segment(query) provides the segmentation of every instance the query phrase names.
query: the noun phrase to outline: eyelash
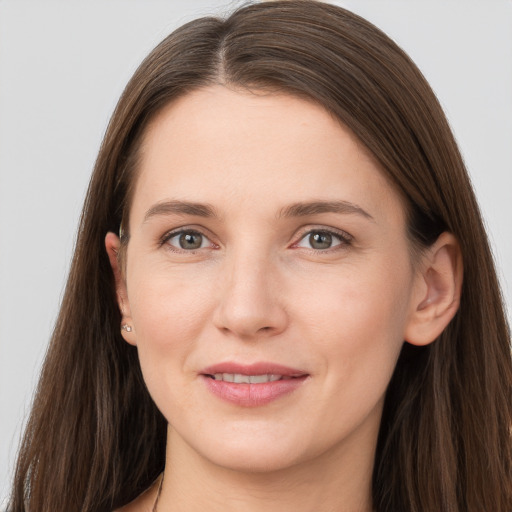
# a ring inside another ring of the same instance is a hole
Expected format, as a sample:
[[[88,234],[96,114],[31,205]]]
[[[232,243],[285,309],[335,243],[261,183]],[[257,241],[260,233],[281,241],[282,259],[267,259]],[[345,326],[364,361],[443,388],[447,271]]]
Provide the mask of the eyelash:
[[[203,247],[193,250],[188,250],[170,245],[169,241],[174,238],[184,234],[195,235],[199,236],[209,241],[213,246],[217,247],[216,244],[213,244],[206,235],[195,229],[191,229],[181,228],[180,230],[174,231],[169,232],[163,235],[159,242],[159,246],[162,246],[166,244],[171,251],[179,253],[183,253],[195,254],[198,250],[203,249]]]
[[[315,234],[328,235],[338,240],[340,243],[325,249],[316,249],[312,247],[303,247],[306,249],[312,251],[316,253],[329,253],[335,251],[345,249],[352,244],[353,237],[347,233],[343,231],[321,228],[314,229],[309,229],[301,235],[300,239],[292,245],[292,248],[298,248],[302,246],[298,245],[307,238]]]
[[[339,243],[325,249],[316,249],[312,247],[302,247],[308,250],[317,253],[328,253],[346,248],[352,244],[353,237],[346,232],[323,228],[310,229],[302,234],[297,242],[293,243],[290,247],[295,249],[301,247],[299,244],[309,236],[316,234],[324,235],[328,235],[338,240]],[[219,248],[204,234],[200,230],[182,228],[181,229],[164,234],[159,241],[159,246],[167,245],[172,252],[194,254],[199,250],[207,247],[200,247],[197,249],[192,249],[188,250],[171,245],[169,241],[174,238],[184,234],[195,235],[203,238],[201,245],[206,238],[214,248]]]

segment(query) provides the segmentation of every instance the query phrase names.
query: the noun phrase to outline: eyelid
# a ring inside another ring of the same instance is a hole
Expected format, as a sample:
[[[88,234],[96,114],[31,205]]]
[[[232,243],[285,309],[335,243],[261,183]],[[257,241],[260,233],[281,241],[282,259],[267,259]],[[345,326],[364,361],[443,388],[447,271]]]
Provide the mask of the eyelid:
[[[341,243],[327,249],[318,249],[310,248],[311,251],[325,253],[338,248],[344,248],[350,245],[354,238],[351,234],[340,229],[323,226],[309,226],[302,227],[294,238],[296,240],[288,247],[295,248],[299,248],[298,244],[306,237],[314,233],[327,233],[337,238]],[[164,233],[158,240],[158,246],[160,247],[166,244],[170,239],[183,233],[193,233],[198,234],[206,238],[210,243],[210,248],[219,248],[219,245],[212,240],[213,236],[209,234],[209,231],[202,227],[192,226],[181,226],[170,230]],[[191,254],[202,249],[207,249],[208,247],[191,250],[181,249],[169,244],[173,251],[187,253]]]
[[[179,252],[192,254],[198,251],[203,249],[207,249],[209,247],[205,247],[192,250],[186,250],[167,243],[173,238],[184,233],[191,233],[200,235],[206,239],[210,242],[210,248],[218,248],[218,244],[212,241],[212,236],[206,233],[207,230],[203,228],[199,228],[195,226],[180,226],[180,227],[170,230],[166,232],[159,238],[158,242],[158,246],[161,247],[166,244],[171,247],[174,252]]]
[[[341,243],[327,249],[319,249],[309,248],[311,251],[324,253],[351,245],[354,237],[345,231],[331,227],[321,226],[308,226],[303,228],[302,228],[299,234],[296,238],[296,241],[290,246],[293,248],[299,248],[298,244],[308,236],[309,236],[313,233],[326,233],[337,238]]]

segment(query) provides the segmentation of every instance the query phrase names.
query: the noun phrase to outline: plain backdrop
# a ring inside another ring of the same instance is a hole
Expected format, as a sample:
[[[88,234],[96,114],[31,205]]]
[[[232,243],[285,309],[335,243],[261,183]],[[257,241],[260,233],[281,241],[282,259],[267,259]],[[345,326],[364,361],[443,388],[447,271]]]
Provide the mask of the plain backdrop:
[[[7,492],[21,429],[26,417],[44,353],[55,320],[71,256],[77,222],[92,166],[111,112],[127,80],[150,49],[177,26],[202,15],[226,13],[241,2],[216,2],[212,0],[45,0],[0,0],[0,505]],[[394,0],[348,0],[336,2],[366,17],[394,38],[414,59],[435,90],[447,114],[461,148],[484,213],[509,309],[512,301],[512,2],[508,0]]]

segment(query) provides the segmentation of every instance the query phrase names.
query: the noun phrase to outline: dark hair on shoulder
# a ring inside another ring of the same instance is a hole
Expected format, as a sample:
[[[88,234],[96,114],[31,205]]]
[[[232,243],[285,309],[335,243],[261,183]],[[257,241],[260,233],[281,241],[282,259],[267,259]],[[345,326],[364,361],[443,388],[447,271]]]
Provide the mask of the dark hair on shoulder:
[[[459,241],[464,262],[464,281],[459,312],[435,343],[419,348],[405,343],[387,392],[373,474],[373,504],[378,512],[510,512],[512,508],[511,398],[512,380],[510,337],[492,257],[479,210],[464,164],[442,109],[427,82],[410,58],[389,38],[369,22],[340,7],[310,0],[283,0],[245,5],[225,19],[208,17],[189,22],[171,34],[151,52],[128,83],[109,124],[95,166],[85,202],[70,275],[20,451],[9,512],[108,512],[131,501],[154,481],[164,468],[166,421],[151,400],[142,377],[136,349],[122,340],[112,272],[103,244],[107,231],[118,232],[123,219],[127,219],[137,168],[138,147],[147,125],[165,105],[197,88],[219,83],[243,88],[283,92],[316,101],[348,127],[372,153],[403,198],[407,207],[410,243],[419,251],[433,243],[442,231],[452,232]]]

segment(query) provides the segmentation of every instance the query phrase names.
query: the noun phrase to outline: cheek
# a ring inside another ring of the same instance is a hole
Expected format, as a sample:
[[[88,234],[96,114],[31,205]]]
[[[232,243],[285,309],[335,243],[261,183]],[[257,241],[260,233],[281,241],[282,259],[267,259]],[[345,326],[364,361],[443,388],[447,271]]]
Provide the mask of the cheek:
[[[302,298],[299,307],[302,314],[296,316],[302,320],[301,331],[309,333],[308,338],[314,341],[318,351],[324,354],[330,386],[359,387],[360,392],[371,392],[377,395],[385,390],[395,366],[397,358],[403,343],[403,335],[407,319],[410,291],[410,275],[402,269],[409,267],[389,264],[366,268],[361,273],[355,268],[334,272],[323,280],[315,283],[316,290],[322,289],[322,293],[296,293]]]
[[[130,284],[134,293],[128,294],[133,323],[135,327],[137,350],[143,376],[149,392],[157,406],[169,421],[194,404],[196,399],[190,385],[196,377],[190,363],[211,313],[211,290],[205,280],[184,276],[185,272],[171,272],[167,269],[162,271],[133,272]]]
[[[133,278],[130,284],[133,291],[129,296],[130,307],[136,333],[137,346],[142,365],[154,361],[156,367],[161,367],[162,363],[176,365],[182,364],[188,353],[193,350],[211,313],[212,306],[211,302],[212,290],[207,281],[192,277],[184,272],[153,271],[149,272],[133,272]],[[161,359],[164,355],[173,357]]]
[[[388,334],[401,337],[407,314],[411,289],[411,277],[402,265],[387,265],[383,264],[359,268],[348,266],[325,273],[320,279],[318,274],[313,282],[303,282],[295,294],[303,314],[307,315],[314,327],[319,330],[326,329],[332,331],[331,334],[337,333],[379,332],[383,335]]]

